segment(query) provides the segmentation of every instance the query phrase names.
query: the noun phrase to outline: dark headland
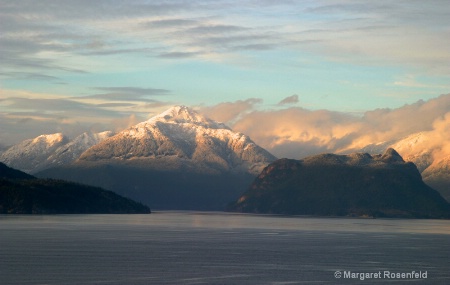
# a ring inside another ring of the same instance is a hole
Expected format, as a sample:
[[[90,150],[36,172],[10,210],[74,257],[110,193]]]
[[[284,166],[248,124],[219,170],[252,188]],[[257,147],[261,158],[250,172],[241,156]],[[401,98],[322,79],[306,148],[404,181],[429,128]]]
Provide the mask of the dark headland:
[[[245,193],[235,202],[229,205],[229,211],[274,214],[335,216],[380,217],[411,218],[450,218],[450,204],[436,191],[424,183],[419,172],[413,163],[405,162],[399,154],[393,149],[388,149],[383,155],[370,155],[366,153],[356,153],[348,155],[322,154],[309,157],[302,160],[284,159],[277,160],[265,168]]]
[[[48,179],[39,179],[20,171],[8,167],[0,162],[0,214],[114,214],[137,213],[150,213],[150,209],[146,206],[109,191],[99,188],[60,180]]]

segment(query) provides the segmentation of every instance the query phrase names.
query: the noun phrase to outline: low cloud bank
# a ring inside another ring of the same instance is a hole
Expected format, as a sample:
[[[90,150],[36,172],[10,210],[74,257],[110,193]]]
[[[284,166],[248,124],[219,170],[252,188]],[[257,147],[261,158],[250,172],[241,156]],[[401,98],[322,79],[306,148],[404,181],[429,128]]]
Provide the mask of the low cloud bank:
[[[409,147],[404,145],[401,151],[404,155],[415,152],[415,153],[432,149],[432,156],[439,157],[450,155],[450,93],[427,101],[420,101],[394,109],[378,109],[365,112],[361,117],[345,113],[322,110],[311,111],[300,107],[293,107],[282,109],[257,111],[254,105],[257,99],[251,99],[253,103],[246,101],[229,102],[202,109],[211,118],[225,122],[235,130],[247,134],[256,142],[278,157],[300,158],[308,155],[326,152],[333,152],[342,153],[360,150],[365,147],[372,145],[374,150],[378,150],[376,146],[387,147],[413,134],[421,132],[424,139],[418,143],[410,143]]]

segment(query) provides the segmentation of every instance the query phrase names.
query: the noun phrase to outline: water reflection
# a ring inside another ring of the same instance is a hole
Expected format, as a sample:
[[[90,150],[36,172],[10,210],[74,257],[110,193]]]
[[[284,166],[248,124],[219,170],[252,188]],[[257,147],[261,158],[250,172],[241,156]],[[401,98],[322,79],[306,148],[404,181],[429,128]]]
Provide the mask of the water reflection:
[[[266,229],[275,231],[282,230],[326,231],[327,234],[347,232],[411,233],[450,234],[450,220],[406,219],[374,219],[340,218],[296,217],[228,213],[218,212],[162,211],[161,211],[146,215],[44,215],[40,216],[18,215],[0,215],[0,225],[21,222],[28,223],[30,227],[63,226],[74,226],[98,224],[100,226],[105,227],[117,225],[135,225],[164,227],[182,231],[186,228],[210,228],[223,229],[229,232],[235,229]],[[390,237],[383,235],[384,240]]]

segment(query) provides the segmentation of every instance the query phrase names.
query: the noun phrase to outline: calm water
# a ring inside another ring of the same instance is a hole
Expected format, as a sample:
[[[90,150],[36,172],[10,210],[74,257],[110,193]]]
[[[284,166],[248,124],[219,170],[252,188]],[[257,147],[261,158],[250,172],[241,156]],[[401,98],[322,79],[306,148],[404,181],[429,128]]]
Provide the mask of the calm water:
[[[68,215],[46,216],[0,216],[0,284],[264,284],[450,284],[450,221],[430,220],[414,220],[319,218],[259,216],[218,213],[161,212],[148,215]],[[387,279],[383,276],[385,270],[391,273],[427,272],[426,278],[403,278]],[[382,273],[382,279],[366,279],[346,278],[343,274],[360,273],[377,274]],[[336,271],[341,272],[341,278],[335,278]]]

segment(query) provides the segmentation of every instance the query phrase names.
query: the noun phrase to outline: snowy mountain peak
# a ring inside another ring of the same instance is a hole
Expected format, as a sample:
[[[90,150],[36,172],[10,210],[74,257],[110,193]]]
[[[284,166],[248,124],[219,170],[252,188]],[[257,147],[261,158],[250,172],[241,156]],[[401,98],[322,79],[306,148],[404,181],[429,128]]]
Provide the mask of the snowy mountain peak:
[[[44,144],[49,147],[62,142],[67,139],[66,138],[62,133],[56,133],[54,134],[47,134],[41,135],[33,139],[32,138],[31,144]]]
[[[41,135],[33,139],[29,139],[22,142],[11,147],[0,155],[0,160],[10,167],[12,167],[30,173],[39,168],[46,159],[50,155],[60,147],[67,143],[68,141],[67,137],[60,133],[55,133],[57,134]]]
[[[165,111],[160,114],[153,117],[147,121],[140,124],[144,124],[148,123],[153,124],[158,122],[178,124],[191,124],[201,126],[208,128],[213,128],[218,129],[222,128],[225,129],[229,129],[225,124],[214,121],[206,117],[192,109],[185,106],[174,106]]]

